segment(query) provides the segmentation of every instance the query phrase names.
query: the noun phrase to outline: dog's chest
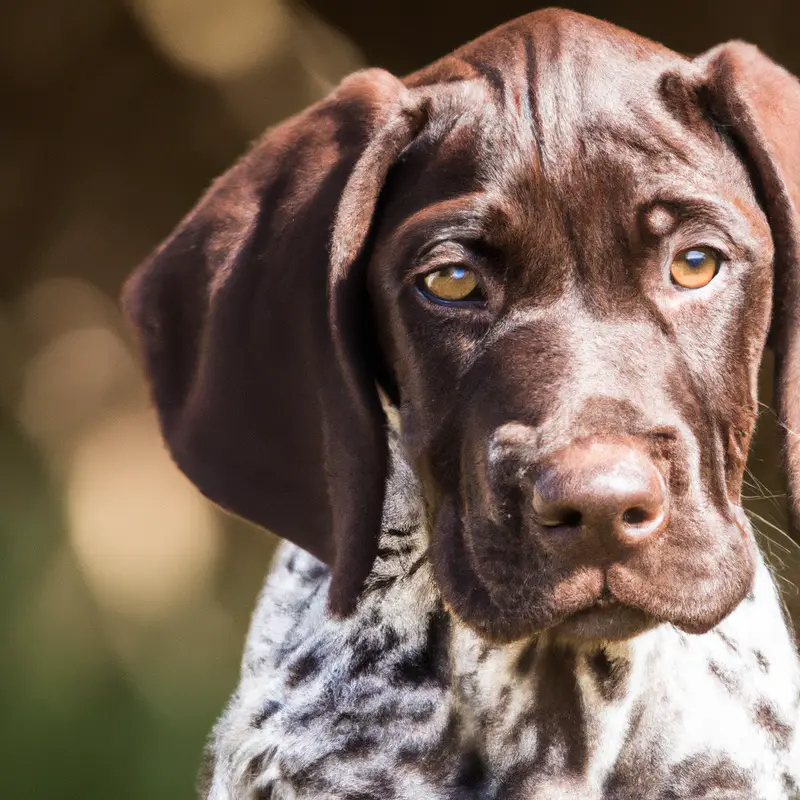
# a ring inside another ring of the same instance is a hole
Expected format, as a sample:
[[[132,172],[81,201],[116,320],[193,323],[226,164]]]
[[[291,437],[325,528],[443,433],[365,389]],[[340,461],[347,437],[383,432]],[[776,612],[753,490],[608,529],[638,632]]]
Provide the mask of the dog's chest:
[[[333,623],[324,613],[325,570],[303,552],[286,546],[278,559],[251,632],[241,685],[216,733],[211,798],[341,798],[589,798],[793,797],[800,772],[797,728],[797,672],[792,656],[780,639],[780,625],[771,630],[758,596],[729,620],[760,632],[744,641],[727,627],[704,637],[689,637],[664,627],[638,638],[634,644],[583,651],[543,641],[492,648],[458,625],[440,607],[424,564],[406,583],[378,577],[356,619]]]
[[[333,620],[324,611],[328,572],[319,562],[291,545],[282,546],[256,612],[246,648],[240,685],[216,730],[211,751],[211,799],[387,800],[669,800],[673,798],[791,798],[800,795],[799,669],[769,573],[761,566],[753,595],[710,634],[691,637],[665,625],[624,644],[582,648],[541,638],[506,646],[490,646],[458,623],[442,607],[425,554],[425,537],[412,491],[401,481],[386,509],[380,554],[357,612],[347,620]]]

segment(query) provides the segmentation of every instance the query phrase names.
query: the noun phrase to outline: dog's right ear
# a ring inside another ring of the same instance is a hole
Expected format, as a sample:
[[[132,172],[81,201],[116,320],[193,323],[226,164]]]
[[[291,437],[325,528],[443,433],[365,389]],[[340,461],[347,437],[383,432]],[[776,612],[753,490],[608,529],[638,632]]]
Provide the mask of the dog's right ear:
[[[753,46],[739,40],[718,46],[697,59],[703,88],[716,120],[741,150],[768,217],[775,247],[774,264],[774,302],[769,342],[775,354],[776,364],[775,391],[778,412],[784,435],[785,461],[790,492],[790,509],[795,537],[799,536],[800,512],[800,81]]]
[[[370,337],[362,252],[376,202],[390,165],[421,128],[424,116],[400,81],[382,70],[367,70],[349,77],[326,99],[269,132],[239,163],[217,181],[163,245],[137,271],[125,286],[124,306],[138,333],[163,434],[174,460],[205,495],[225,508],[295,542],[331,566],[330,607],[345,614],[354,603],[375,556],[381,516],[386,464],[385,422],[366,354]]]

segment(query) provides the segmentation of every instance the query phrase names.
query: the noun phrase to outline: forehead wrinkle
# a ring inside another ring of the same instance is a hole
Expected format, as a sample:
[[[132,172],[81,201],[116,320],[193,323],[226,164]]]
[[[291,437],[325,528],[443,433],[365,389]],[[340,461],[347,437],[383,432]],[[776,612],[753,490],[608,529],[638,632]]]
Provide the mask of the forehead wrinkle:
[[[506,84],[506,98],[503,105],[487,108],[477,137],[481,148],[488,156],[481,161],[481,179],[487,188],[504,194],[512,190],[519,177],[540,172],[539,159],[534,124],[528,103],[525,83],[515,77]],[[503,153],[502,159],[495,156],[498,151]],[[517,104],[518,98],[524,98]]]
[[[675,158],[684,160],[692,157],[674,144],[683,138],[680,123],[669,114],[658,95],[658,86],[667,68],[683,62],[681,57],[668,51],[649,53],[642,64],[630,51],[611,42],[603,42],[600,47],[562,47],[557,57],[551,52],[552,46],[542,46],[538,36],[535,45],[529,45],[529,60],[536,65],[536,70],[530,70],[532,115],[543,122],[537,126],[537,139],[543,168],[548,174],[559,175],[569,157],[578,154],[581,144],[602,142],[641,151],[650,156],[672,152]]]
[[[489,155],[501,151],[504,157],[500,159],[491,157],[483,159],[481,165],[486,169],[483,178],[488,186],[506,188],[513,184],[519,174],[523,174],[530,169],[536,169],[539,158],[536,131],[540,126],[538,119],[533,87],[536,62],[532,36],[518,35],[511,29],[502,36],[491,55],[492,60],[498,60],[497,50],[501,49],[499,65],[494,63],[481,53],[464,53],[459,58],[482,75],[489,89],[483,107],[478,146]]]
[[[625,120],[618,113],[614,118],[602,117],[586,121],[581,127],[577,135],[589,158],[606,160],[611,159],[616,160],[627,159],[646,160],[649,169],[672,170],[678,165],[696,168],[703,163],[697,157],[697,148],[689,148],[685,133],[678,136],[668,131],[659,115],[643,112],[637,119]]]
[[[610,166],[625,170],[646,184],[655,174],[668,178],[683,174],[694,178],[707,176],[715,172],[713,165],[720,161],[721,148],[715,146],[710,136],[711,128],[705,121],[691,129],[665,107],[655,93],[648,95],[631,96],[620,108],[601,109],[594,115],[576,119],[569,150],[562,154],[562,174],[598,175]]]
[[[398,232],[404,236],[407,232],[405,226],[412,217],[421,213],[420,222],[425,215],[453,213],[453,227],[458,224],[472,205],[480,206],[479,197],[483,182],[481,174],[482,148],[478,146],[479,138],[476,132],[482,126],[463,117],[455,122],[451,119],[438,123],[436,138],[428,129],[407,148],[392,168],[382,192],[375,222],[379,242],[389,237],[394,241]]]

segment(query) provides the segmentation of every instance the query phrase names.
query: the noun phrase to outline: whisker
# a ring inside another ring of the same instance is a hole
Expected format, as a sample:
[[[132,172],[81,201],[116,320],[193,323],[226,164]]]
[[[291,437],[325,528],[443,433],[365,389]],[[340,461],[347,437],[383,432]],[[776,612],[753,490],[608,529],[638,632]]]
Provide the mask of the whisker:
[[[800,551],[800,546],[789,534],[776,524],[755,512],[750,509],[745,509],[747,514],[756,519],[778,533],[784,538],[790,542],[792,546],[796,548]]]
[[[758,405],[762,407],[766,411],[771,412],[777,422],[781,428],[793,437],[800,438],[800,433],[791,428],[783,422],[772,407],[766,404],[761,401],[757,401]]]
[[[755,500],[768,500],[777,511],[781,512],[784,510],[778,500],[786,497],[786,493],[778,493],[770,491],[769,487],[758,479],[749,467],[745,466],[743,479],[743,483],[757,492],[757,495],[748,499]]]

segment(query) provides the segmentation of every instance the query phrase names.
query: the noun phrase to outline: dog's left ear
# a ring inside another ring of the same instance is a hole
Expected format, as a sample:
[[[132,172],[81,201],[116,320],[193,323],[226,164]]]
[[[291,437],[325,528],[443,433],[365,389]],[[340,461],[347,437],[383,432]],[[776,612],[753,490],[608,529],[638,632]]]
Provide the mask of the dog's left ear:
[[[136,272],[125,287],[124,304],[140,341],[163,436],[175,461],[204,494],[225,508],[298,544],[331,566],[330,607],[341,614],[351,610],[377,553],[386,465],[385,420],[375,386],[363,252],[378,197],[391,165],[424,124],[425,112],[402,82],[385,71],[374,69],[353,74],[325,99],[268,132],[239,163],[218,179],[168,239]]]
[[[752,45],[735,41],[714,48],[697,59],[702,72],[701,89],[715,119],[740,150],[770,223],[775,249],[774,263],[775,277],[772,322],[768,341],[775,354],[775,392],[777,408],[785,439],[784,452],[795,531],[800,520],[800,81]]]

